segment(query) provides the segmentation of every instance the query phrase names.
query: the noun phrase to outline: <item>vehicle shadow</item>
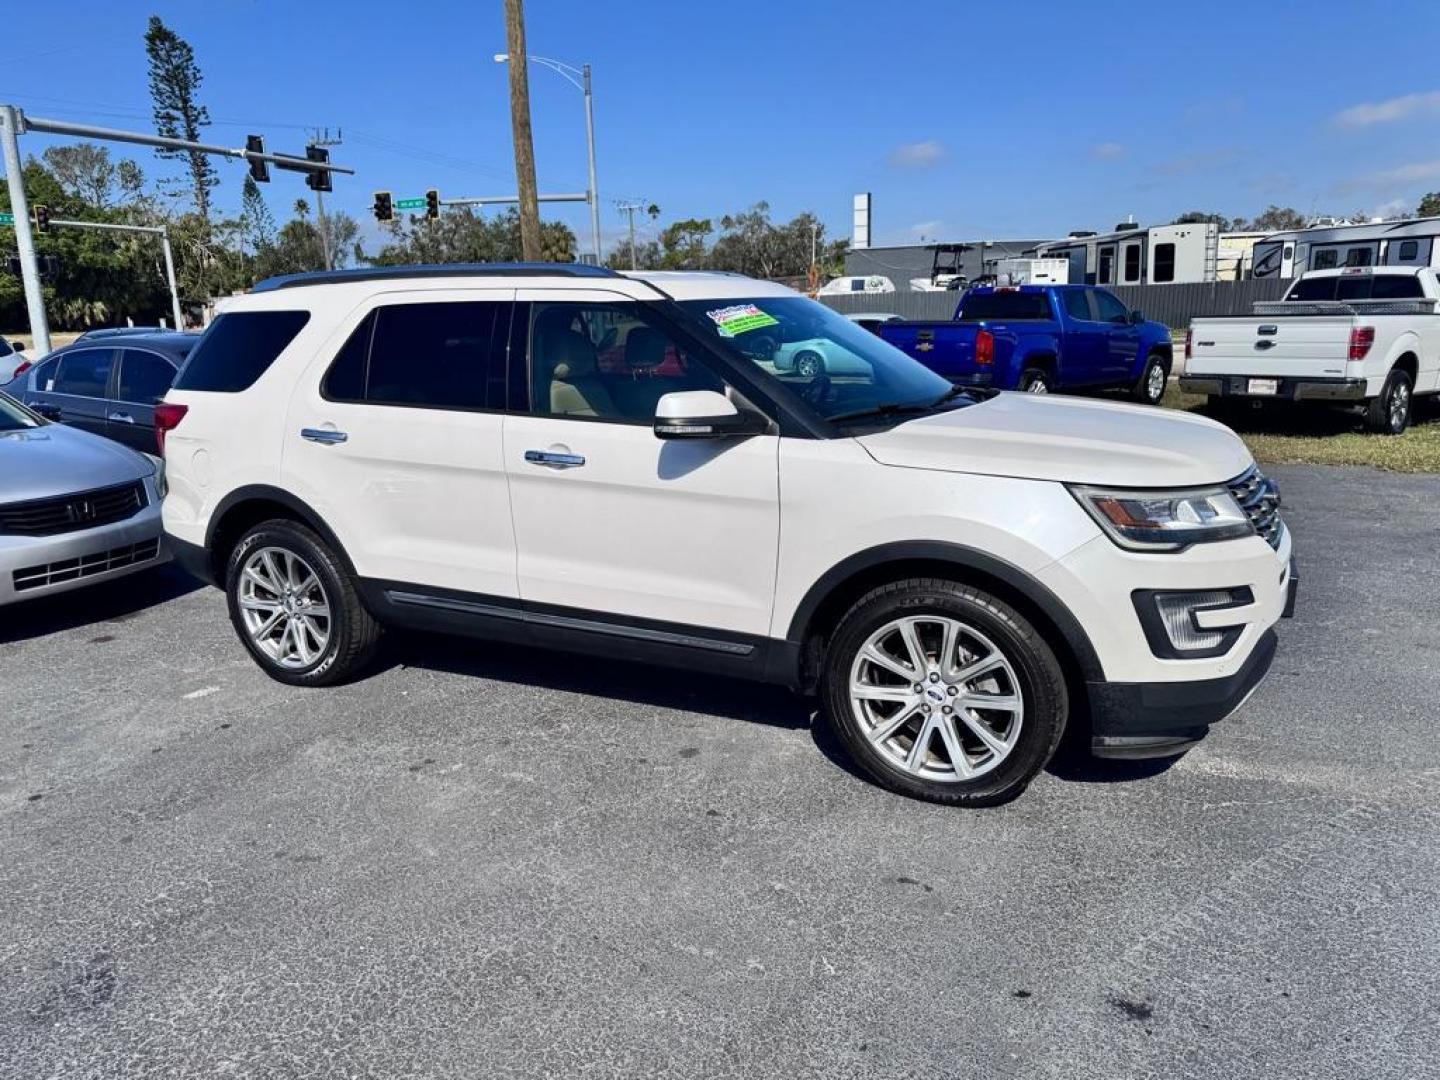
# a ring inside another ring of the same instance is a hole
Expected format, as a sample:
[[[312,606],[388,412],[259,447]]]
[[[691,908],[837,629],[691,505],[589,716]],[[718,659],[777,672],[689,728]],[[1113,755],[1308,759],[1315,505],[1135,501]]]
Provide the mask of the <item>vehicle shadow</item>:
[[[783,688],[611,659],[556,652],[541,652],[514,645],[412,631],[389,632],[380,667],[415,667],[635,703],[704,713],[797,731],[811,726],[813,704]]]
[[[192,592],[202,587],[201,583],[172,563],[123,578],[52,596],[21,601],[0,610],[0,643],[15,643],[102,622],[124,622],[139,615],[149,608]]]
[[[1214,406],[1204,403],[1188,406],[1185,410],[1219,421],[1241,434],[1294,436],[1324,438],[1365,431],[1362,410],[1352,407],[1316,405],[1312,403],[1266,402],[1240,402]],[[1412,400],[1411,429],[1440,425],[1440,399],[1423,397]]]

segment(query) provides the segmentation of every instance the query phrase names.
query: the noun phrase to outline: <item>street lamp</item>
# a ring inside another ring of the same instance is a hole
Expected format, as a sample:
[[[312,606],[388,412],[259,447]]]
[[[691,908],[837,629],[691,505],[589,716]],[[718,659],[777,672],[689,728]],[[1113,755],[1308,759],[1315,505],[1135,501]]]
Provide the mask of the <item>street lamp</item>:
[[[597,266],[601,264],[601,248],[595,154],[593,110],[591,84],[591,69],[588,63],[581,68],[551,59],[528,54],[526,58],[528,62],[540,64],[555,71],[583,93],[586,118],[589,182],[587,196],[590,209],[593,251]],[[508,63],[509,53],[497,53],[492,57],[496,63]]]

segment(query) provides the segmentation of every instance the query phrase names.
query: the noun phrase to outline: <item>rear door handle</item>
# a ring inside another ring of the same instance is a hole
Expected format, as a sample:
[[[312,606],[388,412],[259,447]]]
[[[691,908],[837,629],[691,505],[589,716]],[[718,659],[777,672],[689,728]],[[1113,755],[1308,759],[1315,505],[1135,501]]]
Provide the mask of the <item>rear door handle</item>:
[[[136,422],[130,414],[121,412],[112,412],[108,414],[108,420],[113,421],[132,424]]]
[[[582,455],[549,451],[527,450],[524,454],[525,461],[558,469],[579,467],[585,465],[587,459]]]
[[[324,444],[338,444],[346,442],[348,438],[347,433],[325,429],[305,428],[300,431],[301,438],[314,442]]]

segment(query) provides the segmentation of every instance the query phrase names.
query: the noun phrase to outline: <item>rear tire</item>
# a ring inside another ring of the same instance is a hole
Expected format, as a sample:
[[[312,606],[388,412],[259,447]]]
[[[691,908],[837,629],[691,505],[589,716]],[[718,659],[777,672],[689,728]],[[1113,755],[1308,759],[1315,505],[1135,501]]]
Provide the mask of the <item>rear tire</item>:
[[[374,657],[382,629],[363,605],[345,566],[317,534],[297,522],[276,518],[252,527],[242,536],[227,560],[225,583],[230,618],[242,642],[265,673],[277,681],[297,686],[323,686],[337,684],[359,673]]]
[[[1013,608],[982,590],[944,579],[916,578],[875,588],[853,604],[830,637],[820,688],[827,716],[853,760],[881,785],[900,794],[945,804],[973,807],[993,806],[1017,796],[1056,752],[1069,714],[1065,681],[1055,654],[1033,626]]]
[[[1020,381],[1020,389],[1026,393],[1045,394],[1053,393],[1054,388],[1051,374],[1040,368],[1027,368],[1022,373]]]
[[[1409,425],[1413,408],[1413,386],[1409,374],[1397,368],[1390,372],[1379,396],[1367,403],[1364,424],[1367,431],[1378,434],[1401,435]]]
[[[1131,395],[1137,402],[1154,406],[1159,405],[1164,395],[1168,378],[1168,369],[1162,355],[1150,354],[1140,378],[1131,391]]]

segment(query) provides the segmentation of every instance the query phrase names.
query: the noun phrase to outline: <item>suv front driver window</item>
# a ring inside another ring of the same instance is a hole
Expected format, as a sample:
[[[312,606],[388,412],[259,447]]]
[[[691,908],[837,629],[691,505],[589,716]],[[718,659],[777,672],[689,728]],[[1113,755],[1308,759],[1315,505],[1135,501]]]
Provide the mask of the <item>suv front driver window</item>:
[[[534,304],[531,328],[530,365],[531,411],[537,415],[596,419],[652,425],[660,396],[671,392],[701,390],[724,391],[724,384],[662,329],[655,326],[635,304],[560,302]]]

